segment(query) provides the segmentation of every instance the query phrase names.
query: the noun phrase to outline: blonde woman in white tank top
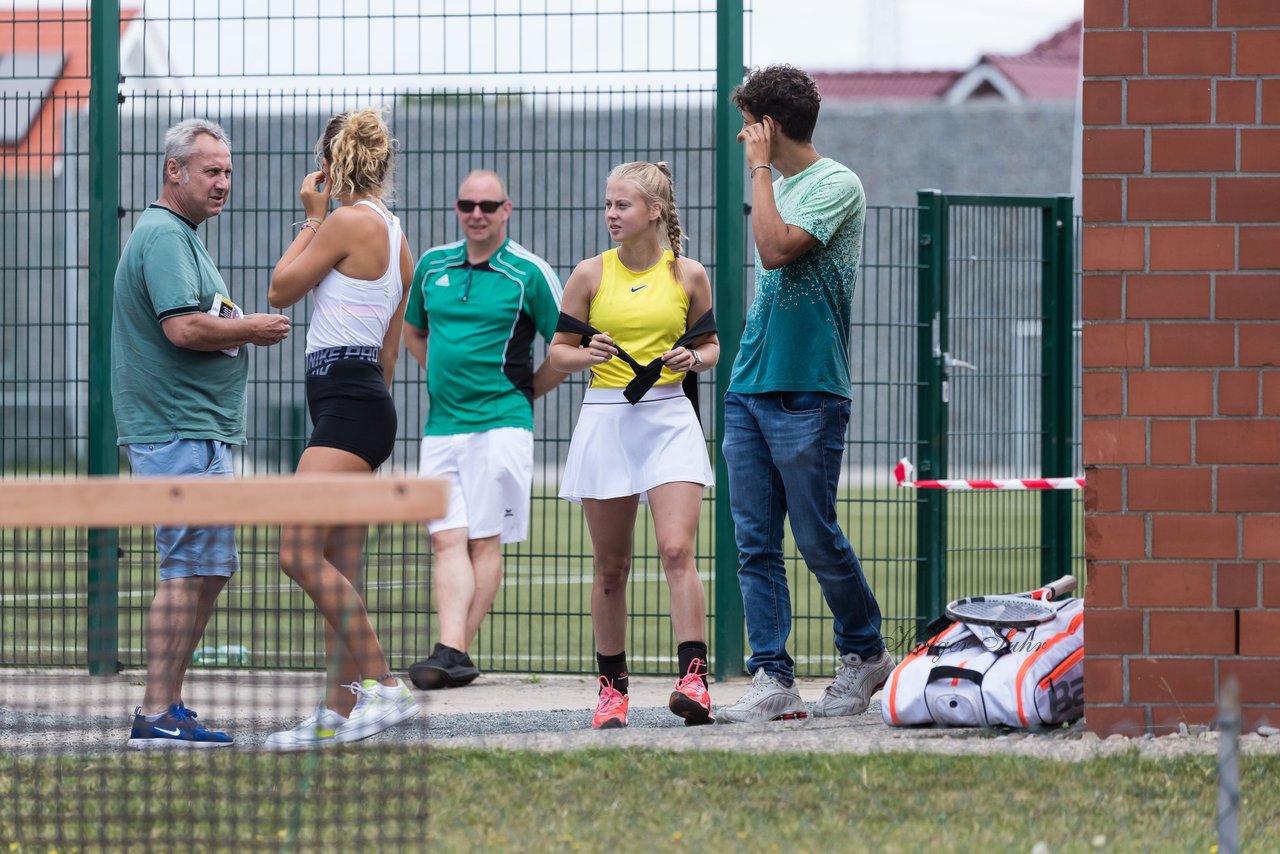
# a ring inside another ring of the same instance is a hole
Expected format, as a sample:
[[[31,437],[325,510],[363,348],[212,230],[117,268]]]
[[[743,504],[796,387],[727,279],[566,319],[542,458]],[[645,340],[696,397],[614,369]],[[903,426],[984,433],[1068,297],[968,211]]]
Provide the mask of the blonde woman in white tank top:
[[[370,473],[389,456],[397,424],[389,389],[396,361],[406,299],[413,272],[413,256],[399,226],[382,201],[389,195],[394,144],[380,111],[368,109],[333,116],[316,146],[321,169],[304,177],[299,195],[307,218],[274,270],[268,296],[272,307],[290,307],[314,293],[314,311],[307,341],[307,397],[315,429],[296,469],[298,473]],[[280,568],[308,594],[324,618],[329,679],[326,695],[314,714],[292,729],[271,734],[266,742],[267,749],[294,750],[363,739],[417,714],[418,704],[402,680],[392,676],[357,586],[367,526],[287,528],[281,531]],[[340,204],[330,214],[330,199]]]

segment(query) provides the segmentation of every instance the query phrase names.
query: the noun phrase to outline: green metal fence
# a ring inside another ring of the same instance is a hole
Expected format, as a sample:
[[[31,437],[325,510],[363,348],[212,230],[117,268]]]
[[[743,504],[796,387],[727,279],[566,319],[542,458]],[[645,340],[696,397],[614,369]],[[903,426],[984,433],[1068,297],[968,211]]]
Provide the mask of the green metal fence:
[[[608,247],[597,205],[608,168],[629,159],[671,162],[691,255],[705,262],[714,282],[725,364],[704,383],[704,421],[722,485],[718,407],[751,289],[741,154],[733,139],[741,120],[726,100],[744,65],[742,5],[694,1],[635,10],[620,5],[534,11],[397,11],[274,15],[173,1],[164,16],[120,12],[115,2],[97,2],[87,11],[19,12],[0,48],[27,53],[26,31],[54,31],[66,56],[78,90],[52,94],[38,72],[6,81],[4,105],[58,118],[56,130],[12,143],[20,129],[3,127],[5,168],[0,226],[0,330],[2,334],[0,455],[3,477],[41,477],[59,473],[115,474],[120,464],[110,412],[107,346],[114,261],[137,216],[156,195],[164,128],[199,114],[222,122],[232,137],[236,174],[229,209],[200,230],[237,300],[249,310],[264,309],[267,277],[297,221],[296,185],[309,166],[311,145],[329,113],[355,105],[386,104],[401,148],[396,208],[415,252],[458,236],[451,201],[460,178],[473,167],[495,168],[507,178],[516,207],[510,233],[566,276],[578,260]],[[915,207],[871,207],[854,312],[854,398],[839,516],[883,605],[886,635],[901,648],[946,596],[986,584],[1023,585],[1041,576],[1040,542],[1062,566],[1061,507],[915,494],[892,487],[889,472],[897,457],[914,454],[922,469],[990,473],[993,466],[1050,474],[1063,460],[1033,451],[1072,443],[1071,400],[1041,424],[1039,400],[1027,403],[1030,421],[969,423],[968,408],[939,398],[997,400],[1011,388],[1034,398],[1040,378],[1061,384],[1063,351],[995,351],[980,358],[967,342],[1003,339],[1037,323],[1070,329],[1071,298],[1041,298],[1050,265],[1063,265],[1062,231],[1045,231],[1045,200],[968,202],[956,197]],[[157,576],[150,531],[16,532],[0,542],[0,665],[86,666],[99,674],[143,665],[143,622]],[[505,549],[506,582],[473,652],[484,671],[588,672],[594,660],[589,620],[590,545],[579,509],[555,498],[559,471],[582,392],[582,379],[574,378],[535,405],[537,469],[530,540]],[[222,658],[260,668],[318,668],[323,655],[320,620],[275,566],[275,531],[240,530],[244,572],[222,597],[204,644],[245,649]],[[382,526],[370,532],[364,588],[392,666],[405,667],[434,642],[428,538],[417,526]],[[302,389],[302,346],[309,306],[291,308],[295,331],[287,345],[253,353],[249,395],[250,444],[238,458],[242,475],[290,472],[308,432]],[[715,672],[741,673],[744,647],[733,532],[719,489],[705,503],[696,556],[708,585]],[[638,523],[628,647],[635,672],[670,673],[676,656],[651,526]],[[794,593],[794,651],[801,675],[828,674],[834,665],[830,623],[816,586],[791,548],[786,559]],[[403,358],[393,388],[402,430],[389,469],[414,471],[426,401],[417,364]],[[979,364],[979,374],[949,378],[934,352],[934,313],[954,308],[942,347]],[[969,206],[997,219],[971,222],[961,214]],[[92,36],[92,70],[83,60]]]
[[[976,479],[1074,476],[1080,469],[1077,447],[1076,225],[1070,196],[1039,197],[975,196],[920,192],[920,325],[929,332],[916,343],[922,369],[918,396],[920,477]],[[1074,572],[1083,583],[1083,556],[1072,535],[1082,528],[1082,503],[1071,493],[1058,491],[949,493],[932,491],[922,494],[916,541],[922,563],[933,570],[921,573],[918,592],[922,614],[939,613],[948,599],[997,590],[1014,590]]]

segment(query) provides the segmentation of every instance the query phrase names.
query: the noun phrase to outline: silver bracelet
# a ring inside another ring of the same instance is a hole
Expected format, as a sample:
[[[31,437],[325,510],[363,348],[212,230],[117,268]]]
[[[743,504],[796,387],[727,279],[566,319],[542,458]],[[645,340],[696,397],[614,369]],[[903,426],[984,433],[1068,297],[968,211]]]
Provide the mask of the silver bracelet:
[[[749,177],[753,177],[756,170],[761,169],[769,169],[771,172],[771,166],[768,164],[762,164],[751,168],[749,173]]]

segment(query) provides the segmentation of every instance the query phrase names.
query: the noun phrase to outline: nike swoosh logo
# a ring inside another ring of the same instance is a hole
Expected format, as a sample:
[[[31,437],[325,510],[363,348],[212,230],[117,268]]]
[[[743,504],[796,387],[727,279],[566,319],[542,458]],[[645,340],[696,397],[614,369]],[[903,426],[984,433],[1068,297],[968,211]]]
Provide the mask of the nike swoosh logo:
[[[158,727],[153,727],[153,731],[159,733],[173,737],[177,737],[181,735],[181,730],[177,729],[170,730]]]
[[[635,293],[647,287],[649,283],[639,286],[631,287],[630,290],[631,293]]]

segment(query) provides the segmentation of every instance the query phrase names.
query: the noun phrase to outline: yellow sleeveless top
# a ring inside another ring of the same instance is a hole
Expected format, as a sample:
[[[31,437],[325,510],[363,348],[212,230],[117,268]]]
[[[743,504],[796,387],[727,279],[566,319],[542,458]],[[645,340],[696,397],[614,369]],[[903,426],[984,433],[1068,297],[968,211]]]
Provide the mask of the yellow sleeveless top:
[[[659,262],[647,270],[634,272],[619,262],[617,249],[611,249],[602,254],[603,268],[599,289],[590,304],[587,322],[597,329],[610,335],[616,344],[644,366],[667,350],[687,329],[689,301],[684,289],[671,273],[672,251],[665,250]],[[591,387],[623,389],[636,375],[622,359],[614,358],[592,368]],[[656,385],[680,382],[684,375],[664,367]]]

